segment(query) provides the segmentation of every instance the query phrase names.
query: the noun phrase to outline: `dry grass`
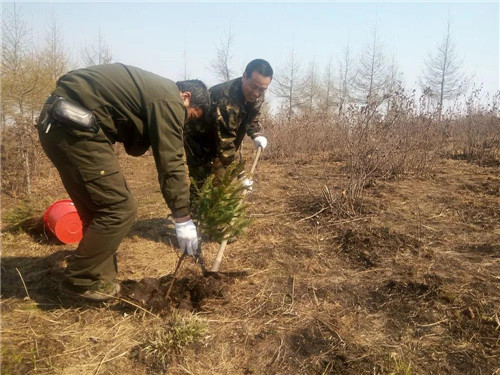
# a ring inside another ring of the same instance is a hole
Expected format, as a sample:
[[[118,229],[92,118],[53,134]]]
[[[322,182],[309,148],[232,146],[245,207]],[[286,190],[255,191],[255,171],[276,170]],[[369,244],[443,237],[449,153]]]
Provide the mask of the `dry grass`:
[[[121,297],[141,308],[119,299],[103,305],[81,304],[61,298],[55,289],[70,246],[63,246],[23,232],[2,232],[2,374],[147,374],[151,372],[171,374],[449,374],[492,374],[498,371],[500,356],[499,220],[500,212],[498,167],[483,167],[460,160],[440,160],[429,176],[377,181],[364,189],[363,211],[352,217],[339,217],[332,208],[319,212],[326,204],[322,190],[326,185],[333,195],[340,194],[347,179],[343,163],[317,155],[306,163],[262,161],[255,176],[255,191],[248,198],[254,223],[246,236],[228,247],[221,270],[249,270],[248,278],[202,278],[199,266],[189,260],[182,266],[174,294],[174,304],[162,311],[127,295]],[[137,158],[122,157],[126,176],[140,206],[138,220],[119,250],[119,278],[130,283],[167,281],[178,259],[173,226],[158,188],[152,156]],[[167,369],[162,372],[150,359],[136,354],[161,327],[165,328],[176,310],[187,322],[195,319],[207,328],[203,340],[169,353]],[[216,257],[217,243],[209,243],[203,248],[208,265]],[[64,194],[61,186],[52,184],[50,194],[58,198]],[[15,206],[16,201],[4,200],[4,213]],[[21,274],[31,299],[25,300],[26,292],[16,267]]]
[[[147,367],[153,371],[160,372],[166,372],[174,359],[180,355],[185,348],[201,342],[206,334],[206,327],[205,323],[194,315],[183,317],[174,312],[166,322],[161,321],[146,330],[146,337],[143,343],[135,348],[136,353],[135,358],[143,363]]]

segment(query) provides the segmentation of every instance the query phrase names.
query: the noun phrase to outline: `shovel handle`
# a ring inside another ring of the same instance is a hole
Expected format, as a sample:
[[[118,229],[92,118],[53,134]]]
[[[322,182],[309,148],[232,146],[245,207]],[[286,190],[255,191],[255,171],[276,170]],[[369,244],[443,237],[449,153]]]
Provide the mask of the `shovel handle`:
[[[257,164],[259,160],[262,149],[262,148],[260,145],[257,150],[256,157],[255,155],[254,161],[251,168],[250,173],[251,176],[254,172],[256,168]]]
[[[214,261],[211,268],[211,272],[218,272],[222,259],[228,240],[224,239],[221,243],[215,260]],[[250,175],[252,175],[253,174],[255,170],[261,154],[262,148],[263,147],[259,146],[250,171]],[[242,201],[241,199],[240,204],[242,203],[243,199],[246,194],[246,189],[243,193]]]
[[[218,272],[220,265],[220,264],[222,260],[223,254],[227,245],[227,239],[224,239],[221,243],[215,260],[214,261],[211,268],[211,272]]]
[[[186,255],[187,254],[183,252],[177,263],[175,270],[173,274],[172,279],[165,295],[165,299],[168,299],[172,288],[177,276],[177,274],[184,259]]]

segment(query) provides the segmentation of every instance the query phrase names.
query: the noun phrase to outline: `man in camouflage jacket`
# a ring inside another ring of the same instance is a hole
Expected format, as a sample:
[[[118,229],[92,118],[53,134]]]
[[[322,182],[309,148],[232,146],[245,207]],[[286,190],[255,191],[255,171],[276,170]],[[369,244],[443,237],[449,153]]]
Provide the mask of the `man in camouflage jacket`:
[[[242,77],[214,86],[210,90],[211,103],[209,115],[201,119],[190,121],[185,128],[185,149],[190,176],[195,180],[197,185],[201,186],[208,176],[213,173],[218,177],[222,175],[226,167],[236,159],[236,155],[246,134],[252,138],[255,146],[265,148],[268,140],[261,134],[261,127],[259,123],[260,112],[264,99],[264,94],[272,80],[273,70],[267,61],[260,59],[255,59],[248,64]],[[252,183],[249,179],[245,179],[243,184],[250,188]]]

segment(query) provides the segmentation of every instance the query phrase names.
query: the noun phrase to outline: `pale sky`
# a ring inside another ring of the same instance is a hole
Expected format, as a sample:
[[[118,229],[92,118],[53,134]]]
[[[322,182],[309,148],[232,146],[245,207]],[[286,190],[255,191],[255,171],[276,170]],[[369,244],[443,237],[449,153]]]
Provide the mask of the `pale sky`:
[[[348,39],[356,61],[375,24],[387,56],[394,55],[407,88],[414,88],[428,53],[434,53],[444,34],[448,15],[452,18],[452,33],[465,71],[474,77],[474,82],[483,84],[485,91],[492,93],[499,89],[499,3],[495,1],[487,2],[236,2],[29,2],[16,1],[16,5],[33,31],[35,43],[42,43],[48,19],[54,14],[60,27],[67,48],[73,56],[80,57],[82,48],[96,38],[99,28],[110,48],[115,61],[137,66],[174,80],[183,79],[185,44],[187,48],[187,65],[191,78],[199,78],[210,86],[219,82],[208,68],[215,55],[217,45],[230,25],[234,39],[231,65],[236,72],[235,77],[241,74],[246,64],[254,58],[263,58],[269,61],[276,72],[284,65],[293,45],[305,71],[309,63],[314,59],[322,71],[331,57],[336,66]],[[2,5],[3,15],[13,8],[13,1],[4,1]]]

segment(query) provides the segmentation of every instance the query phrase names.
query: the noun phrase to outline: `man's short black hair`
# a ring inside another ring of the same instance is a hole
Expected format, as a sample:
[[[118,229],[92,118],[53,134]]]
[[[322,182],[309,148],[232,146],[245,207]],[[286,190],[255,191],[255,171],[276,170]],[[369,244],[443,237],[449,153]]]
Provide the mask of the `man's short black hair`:
[[[248,78],[250,78],[253,72],[257,72],[265,77],[270,77],[272,80],[273,74],[273,70],[269,63],[265,60],[261,59],[254,59],[247,65],[245,69],[245,73]]]
[[[203,109],[205,115],[207,114],[210,108],[210,95],[208,90],[206,86],[202,81],[198,80],[188,80],[184,81],[179,81],[175,83],[181,92],[190,92],[191,94],[190,106],[194,108],[199,108]]]

